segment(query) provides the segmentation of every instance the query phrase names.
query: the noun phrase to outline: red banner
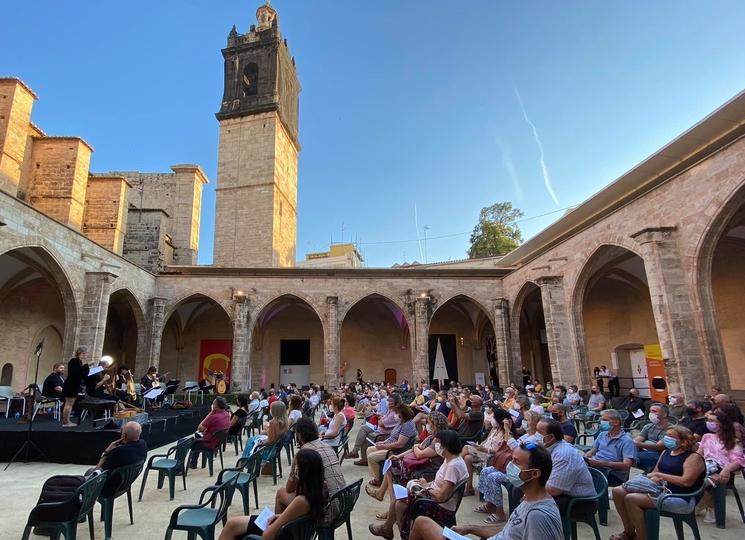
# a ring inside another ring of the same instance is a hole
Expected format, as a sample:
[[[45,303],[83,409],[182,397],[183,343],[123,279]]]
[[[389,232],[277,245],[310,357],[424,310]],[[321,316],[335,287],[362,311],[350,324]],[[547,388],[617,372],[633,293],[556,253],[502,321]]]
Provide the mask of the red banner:
[[[222,371],[225,375],[226,382],[231,381],[231,368],[232,340],[202,340],[200,343],[200,349],[199,370],[197,376],[199,380],[208,378],[208,371]]]

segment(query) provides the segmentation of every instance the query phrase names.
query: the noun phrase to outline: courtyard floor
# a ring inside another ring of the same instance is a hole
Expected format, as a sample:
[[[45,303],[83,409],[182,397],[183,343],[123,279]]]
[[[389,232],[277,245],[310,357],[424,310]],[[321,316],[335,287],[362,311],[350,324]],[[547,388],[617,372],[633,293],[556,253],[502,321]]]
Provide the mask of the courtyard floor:
[[[142,502],[137,502],[141,476],[135,483],[133,492],[134,502],[134,525],[129,524],[125,498],[120,498],[115,505],[113,537],[118,538],[163,539],[172,510],[180,505],[196,503],[203,488],[213,483],[217,476],[209,477],[207,468],[188,472],[187,491],[182,491],[177,480],[177,489],[174,501],[169,501],[167,487],[157,491],[157,476],[150,475]],[[3,495],[3,511],[0,515],[0,539],[20,539],[30,510],[36,504],[43,481],[54,474],[82,474],[88,467],[80,465],[65,465],[46,463],[12,464],[8,470],[0,473],[0,491]],[[745,527],[739,517],[734,498],[729,496],[727,502],[727,529],[718,529],[712,524],[704,524],[699,518],[699,527],[703,539],[741,540]],[[353,535],[357,539],[367,539],[371,537],[368,531],[368,524],[375,522],[375,513],[384,509],[384,504],[376,501],[365,494],[363,489],[352,516]],[[473,497],[466,497],[458,513],[458,524],[479,524],[484,516],[473,512],[477,499]],[[259,481],[259,493],[260,507],[273,505],[275,490],[271,477],[262,477]],[[342,466],[348,484],[362,477],[367,481],[367,468],[353,465],[353,460],[345,460]],[[600,527],[600,535],[604,539],[621,530],[620,521],[615,510],[611,508],[608,527]],[[666,540],[676,538],[671,520],[663,519],[661,525],[661,538]],[[591,529],[585,525],[579,524],[579,538],[594,538]],[[240,495],[237,494],[230,511],[230,515],[239,515],[241,511]],[[227,466],[233,466],[236,460],[233,449],[229,448],[225,454]],[[103,522],[95,521],[96,538],[104,538]],[[87,525],[81,525],[78,530],[78,538],[88,538]],[[739,474],[736,481],[741,494],[745,495],[745,483]],[[341,527],[336,534],[336,538],[346,538],[346,531]],[[150,455],[163,452],[166,447],[150,451]],[[693,538],[690,529],[685,529],[686,538]],[[186,537],[185,533],[175,533],[174,538]],[[255,507],[252,494],[250,506]],[[286,474],[286,455],[283,465]]]

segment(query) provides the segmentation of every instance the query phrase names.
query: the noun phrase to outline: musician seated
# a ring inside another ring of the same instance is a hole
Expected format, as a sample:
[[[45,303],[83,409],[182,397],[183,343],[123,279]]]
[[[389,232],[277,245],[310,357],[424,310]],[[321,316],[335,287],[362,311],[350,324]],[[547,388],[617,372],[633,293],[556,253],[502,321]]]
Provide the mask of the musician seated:
[[[133,405],[137,403],[137,397],[134,385],[134,381],[131,372],[127,366],[123,365],[118,367],[115,379],[115,395],[120,400]]]
[[[146,374],[141,378],[141,387],[143,395],[149,390],[154,387],[158,387],[161,385],[156,366],[150,366],[148,369]],[[154,401],[157,406],[161,406],[164,399],[163,392],[150,402]]]
[[[85,379],[85,387],[87,396],[94,398],[112,401],[116,401],[117,399],[113,394],[109,392],[111,385],[111,376],[104,371],[110,366],[109,362],[101,361],[98,365],[105,370],[90,376]]]
[[[62,399],[64,398],[63,391],[63,387],[65,379],[65,364],[61,362],[54,364],[52,373],[46,377],[42,387],[42,395],[49,398]]]

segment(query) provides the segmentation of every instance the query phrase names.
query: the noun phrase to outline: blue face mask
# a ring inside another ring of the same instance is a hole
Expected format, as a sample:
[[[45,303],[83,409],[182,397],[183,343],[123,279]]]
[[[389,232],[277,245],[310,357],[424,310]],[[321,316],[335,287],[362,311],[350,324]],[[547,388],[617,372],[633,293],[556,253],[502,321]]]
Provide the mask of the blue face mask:
[[[664,446],[668,449],[673,450],[678,447],[678,442],[675,438],[665,435],[663,438],[663,442]]]
[[[520,478],[520,474],[524,471],[511,461],[506,465],[506,475],[509,481],[514,487],[518,488],[525,484],[525,481]]]
[[[610,431],[611,427],[610,422],[606,420],[601,420],[599,424],[599,430],[602,431]]]

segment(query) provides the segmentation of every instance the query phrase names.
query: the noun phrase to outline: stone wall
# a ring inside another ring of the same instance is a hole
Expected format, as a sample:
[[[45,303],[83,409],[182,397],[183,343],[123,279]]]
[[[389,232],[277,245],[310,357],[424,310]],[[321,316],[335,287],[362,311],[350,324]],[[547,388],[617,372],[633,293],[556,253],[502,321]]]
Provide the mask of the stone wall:
[[[27,144],[28,134],[32,108],[36,97],[32,90],[19,80],[10,78],[0,78],[0,189],[16,197],[21,182],[23,163],[28,149]]]
[[[158,272],[173,262],[172,249],[168,249],[167,240],[169,217],[163,210],[141,210],[129,207],[127,225],[127,231],[123,241],[123,255],[134,264],[154,272]]]
[[[121,255],[123,247],[124,237],[127,226],[128,208],[127,198],[130,186],[122,176],[89,176],[86,197],[83,227],[83,233],[93,241],[114,252]]]

